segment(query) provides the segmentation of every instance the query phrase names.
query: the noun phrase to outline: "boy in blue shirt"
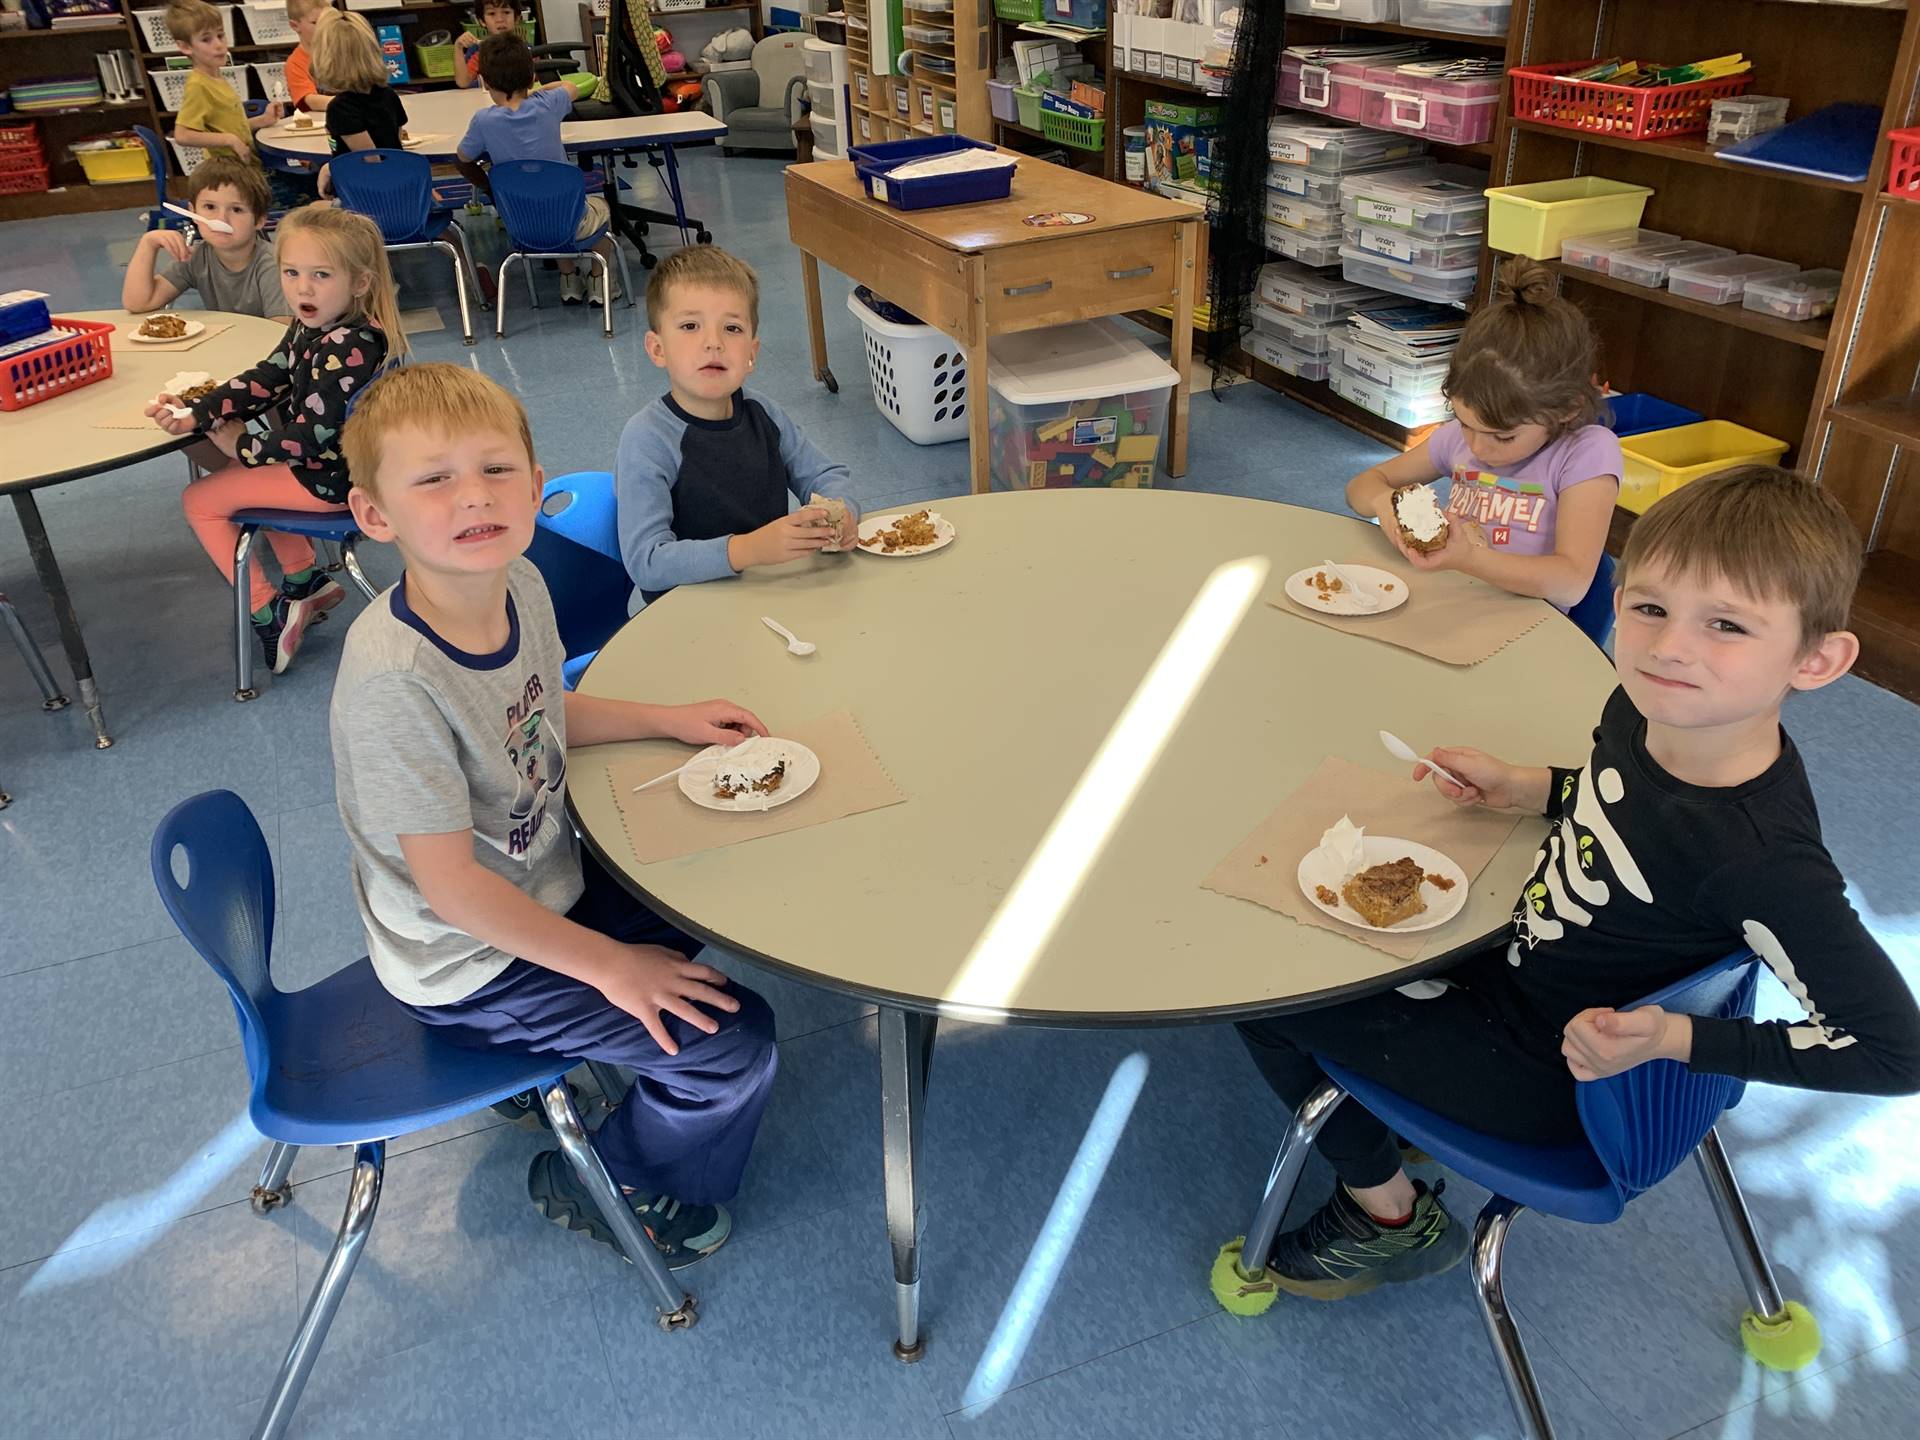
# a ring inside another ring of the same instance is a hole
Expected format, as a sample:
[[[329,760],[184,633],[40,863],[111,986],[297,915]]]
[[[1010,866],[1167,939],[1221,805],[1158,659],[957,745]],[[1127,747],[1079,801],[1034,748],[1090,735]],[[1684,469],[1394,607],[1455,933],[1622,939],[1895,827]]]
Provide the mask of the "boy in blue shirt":
[[[747,396],[742,387],[757,358],[758,283],[751,266],[715,246],[685,247],[660,263],[647,284],[647,354],[669,377],[669,393],[646,406],[629,421],[618,444],[615,473],[621,551],[636,588],[634,610],[680,584],[727,578],[753,566],[780,564],[824,551],[848,550],[857,540],[858,512],[849,499],[850,471],[826,458],[770,400]],[[789,496],[805,507],[789,513]]]
[[[475,114],[457,150],[458,167],[467,179],[481,189],[489,188],[483,163],[494,164],[525,159],[571,164],[561,137],[561,128],[577,99],[587,98],[596,84],[589,76],[559,80],[535,90],[533,64],[530,48],[516,31],[491,36],[478,46],[478,74],[493,105]],[[600,303],[599,291],[577,273],[573,260],[560,260],[562,304]],[[574,239],[583,240],[608,224],[609,210],[604,196],[589,194]],[[594,248],[606,266],[611,297],[618,298],[623,294],[615,261],[614,238],[610,231]]]

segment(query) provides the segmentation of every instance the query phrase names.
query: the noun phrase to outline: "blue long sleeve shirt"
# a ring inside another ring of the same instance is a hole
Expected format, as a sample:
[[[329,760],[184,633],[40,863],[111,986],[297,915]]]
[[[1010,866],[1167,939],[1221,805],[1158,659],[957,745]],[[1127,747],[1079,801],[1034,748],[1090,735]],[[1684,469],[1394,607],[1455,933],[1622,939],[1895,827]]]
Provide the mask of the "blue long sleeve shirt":
[[[619,536],[623,559],[635,585],[634,609],[679,585],[728,578],[736,574],[728,558],[728,538],[755,530],[789,513],[789,495],[803,504],[812,493],[848,500],[849,468],[830,460],[801,433],[774,403],[737,392],[733,395],[731,417],[719,422],[691,416],[667,394],[648,404],[629,420],[618,444],[615,473]]]

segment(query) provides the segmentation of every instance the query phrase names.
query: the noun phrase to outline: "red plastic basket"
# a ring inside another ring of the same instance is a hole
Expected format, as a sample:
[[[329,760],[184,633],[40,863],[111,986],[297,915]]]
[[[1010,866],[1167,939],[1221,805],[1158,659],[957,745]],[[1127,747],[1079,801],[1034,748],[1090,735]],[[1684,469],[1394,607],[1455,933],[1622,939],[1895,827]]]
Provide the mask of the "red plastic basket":
[[[43,192],[51,188],[48,169],[43,165],[0,174],[0,196],[26,194]]]
[[[40,148],[36,121],[29,121],[0,122],[0,156],[11,150],[28,149],[38,152]]]
[[[1705,132],[1709,126],[1712,102],[1744,93],[1753,84],[1750,73],[1671,86],[1647,88],[1588,81],[1569,81],[1558,77],[1590,66],[1591,61],[1512,68],[1512,113],[1515,120],[1578,131],[1601,132],[1623,139],[1656,139]]]
[[[0,411],[16,411],[69,391],[110,377],[113,369],[110,342],[114,325],[53,316],[51,324],[80,332],[72,337],[5,358],[5,383],[0,385]]]
[[[11,176],[27,171],[38,170],[43,171],[48,168],[44,154],[36,147],[31,149],[0,149],[0,176]]]
[[[1888,137],[1890,143],[1889,168],[1886,188],[1889,194],[1920,202],[1920,127],[1890,131]]]

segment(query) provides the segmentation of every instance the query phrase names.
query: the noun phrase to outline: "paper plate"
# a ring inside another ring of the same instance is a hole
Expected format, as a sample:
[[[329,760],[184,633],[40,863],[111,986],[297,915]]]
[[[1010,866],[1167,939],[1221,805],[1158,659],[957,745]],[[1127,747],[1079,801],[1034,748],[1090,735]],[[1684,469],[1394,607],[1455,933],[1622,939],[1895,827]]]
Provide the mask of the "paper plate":
[[[862,553],[884,558],[901,558],[928,554],[943,548],[952,542],[956,533],[954,527],[937,512],[929,511],[929,517],[934,527],[937,539],[931,544],[887,551],[877,546],[869,548],[864,542],[854,547]],[[911,509],[865,518],[860,523],[858,533],[860,542],[871,541],[880,531],[888,529],[898,520],[925,507]]]
[[[206,327],[204,323],[196,320],[187,320],[183,334],[178,336],[158,337],[142,335],[138,325],[132,325],[128,327],[129,338],[136,343],[165,344],[192,338],[202,333]]]
[[[724,760],[734,747],[719,745],[709,747],[694,758],[678,777],[678,784],[684,795],[695,803],[711,810],[739,813],[759,812],[778,807],[806,793],[819,779],[820,763],[815,752],[801,743],[770,736],[763,744],[778,747],[778,757],[786,762],[786,771],[779,789],[768,795],[745,795],[723,800],[714,795],[713,779]]]
[[[1362,616],[1383,614],[1405,603],[1408,596],[1408,584],[1402,577],[1374,567],[1358,564],[1342,564],[1341,568],[1357,580],[1371,587],[1381,597],[1382,603],[1377,609],[1365,609],[1344,591],[1324,595],[1313,583],[1314,575],[1327,573],[1324,565],[1310,566],[1289,577],[1284,588],[1288,597],[1303,608],[1314,612],[1340,616]]]
[[[1370,925],[1343,898],[1329,906],[1315,892],[1321,884],[1338,895],[1343,878],[1324,862],[1317,848],[1308,852],[1300,862],[1296,877],[1305,897],[1325,914],[1361,930],[1386,934],[1411,933],[1435,928],[1449,921],[1464,906],[1469,888],[1466,874],[1452,859],[1430,847],[1408,840],[1367,834],[1363,841],[1363,868],[1407,858],[1413,859],[1430,876],[1437,875],[1453,881],[1452,889],[1444,890],[1422,881],[1422,894],[1428,909],[1392,926],[1381,928]]]

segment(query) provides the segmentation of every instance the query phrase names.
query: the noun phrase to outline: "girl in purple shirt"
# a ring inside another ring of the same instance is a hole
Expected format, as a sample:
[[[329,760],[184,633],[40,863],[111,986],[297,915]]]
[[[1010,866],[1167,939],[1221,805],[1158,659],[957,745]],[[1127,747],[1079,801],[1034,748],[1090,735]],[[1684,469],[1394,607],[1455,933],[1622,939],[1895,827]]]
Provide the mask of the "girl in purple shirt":
[[[1380,519],[1383,532],[1417,571],[1455,569],[1521,595],[1540,597],[1567,611],[1586,594],[1597,572],[1619,487],[1623,459],[1617,437],[1600,423],[1604,398],[1596,381],[1597,343],[1585,315],[1557,293],[1553,272],[1529,260],[1509,260],[1493,301],[1468,320],[1444,384],[1455,418],[1434,430],[1424,443],[1351,479],[1345,496],[1356,513]],[[1405,546],[1392,504],[1396,489],[1448,477],[1447,540],[1442,549],[1424,554]]]

